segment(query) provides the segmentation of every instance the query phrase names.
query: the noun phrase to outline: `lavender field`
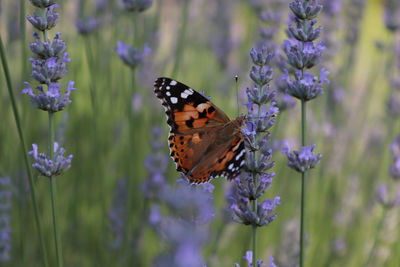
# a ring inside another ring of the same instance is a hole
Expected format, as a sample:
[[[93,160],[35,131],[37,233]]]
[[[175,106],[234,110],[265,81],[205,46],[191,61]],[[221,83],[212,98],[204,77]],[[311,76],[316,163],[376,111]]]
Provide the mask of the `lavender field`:
[[[400,0],[123,0],[2,0],[0,4],[0,233],[0,266],[95,266],[218,267],[232,266],[285,267],[400,266]]]

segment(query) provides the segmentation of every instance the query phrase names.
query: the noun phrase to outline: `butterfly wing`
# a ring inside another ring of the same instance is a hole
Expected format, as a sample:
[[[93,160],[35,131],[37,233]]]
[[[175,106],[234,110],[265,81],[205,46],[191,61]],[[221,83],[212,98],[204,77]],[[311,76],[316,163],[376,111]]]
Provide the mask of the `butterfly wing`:
[[[206,98],[191,88],[183,84],[169,78],[158,78],[155,82],[154,87],[154,91],[156,95],[161,101],[167,116],[167,122],[171,129],[169,139],[170,154],[176,164],[177,170],[187,175],[190,181],[197,183],[205,182],[215,177],[222,176],[231,179],[238,174],[240,164],[244,165],[244,145],[240,130],[238,132],[238,127],[229,119],[225,113],[213,104]]]
[[[213,104],[206,98],[188,86],[166,77],[156,79],[154,86],[154,91],[156,95],[161,101],[167,116],[167,122],[173,133],[182,133],[189,132],[195,129],[206,127],[214,127],[229,122],[230,120],[225,113]]]

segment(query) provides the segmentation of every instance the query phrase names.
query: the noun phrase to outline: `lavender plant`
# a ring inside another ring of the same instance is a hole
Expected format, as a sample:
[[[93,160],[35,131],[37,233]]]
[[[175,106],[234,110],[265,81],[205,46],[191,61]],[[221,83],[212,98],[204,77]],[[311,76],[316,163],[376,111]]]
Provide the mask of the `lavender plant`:
[[[288,149],[284,151],[288,158],[288,166],[301,173],[301,207],[300,230],[300,254],[299,263],[300,267],[304,266],[304,229],[306,182],[306,171],[318,164],[322,155],[314,155],[314,150],[315,146],[306,146],[306,103],[322,94],[324,83],[329,83],[327,76],[328,72],[323,68],[319,71],[319,78],[306,70],[313,68],[321,60],[322,52],[325,48],[322,41],[315,43],[314,42],[319,36],[322,29],[321,25],[315,29],[316,18],[322,9],[322,5],[319,4],[317,0],[297,0],[289,4],[289,6],[294,16],[293,24],[289,26],[289,30],[294,39],[284,40],[283,49],[287,58],[287,62],[294,70],[294,77],[290,77],[287,69],[281,79],[286,82],[286,92],[301,101],[301,131],[302,147],[300,151],[294,151],[291,154]]]
[[[169,244],[169,248],[166,252],[162,253],[155,259],[154,266],[166,266],[191,267],[204,266],[204,259],[202,255],[202,248],[207,244],[209,225],[214,216],[214,210],[212,193],[214,188],[211,184],[207,183],[197,187],[189,184],[183,177],[175,187],[165,186],[160,195],[160,199],[165,205],[170,215],[162,215],[159,205],[153,206],[149,220],[153,228],[161,239]]]
[[[238,223],[252,226],[252,237],[253,243],[252,248],[253,262],[256,262],[257,256],[257,228],[267,225],[273,221],[276,217],[274,211],[276,206],[280,204],[280,197],[276,196],[273,200],[267,199],[259,203],[259,200],[270,187],[275,173],[273,172],[268,173],[266,172],[274,166],[274,162],[271,161],[272,151],[270,147],[270,135],[268,131],[274,124],[276,115],[279,111],[274,100],[276,95],[276,91],[270,89],[269,83],[272,79],[273,75],[273,70],[269,65],[273,55],[265,48],[261,50],[252,49],[250,55],[254,65],[251,69],[250,76],[255,85],[252,89],[248,88],[246,91],[248,99],[247,107],[248,111],[246,122],[246,128],[244,128],[245,139],[245,143],[247,154],[245,166],[246,172],[241,177],[234,179],[234,189],[230,199],[231,203],[229,208],[232,212],[233,219]]]
[[[49,178],[52,204],[54,239],[56,250],[57,266],[63,266],[61,241],[58,227],[56,181],[56,177],[69,169],[71,165],[72,155],[64,157],[65,150],[58,145],[54,140],[54,116],[55,112],[61,111],[71,103],[69,97],[71,92],[75,90],[73,81],[69,82],[65,93],[61,93],[61,83],[58,81],[67,74],[66,63],[70,61],[66,49],[65,43],[60,38],[60,33],[56,34],[52,42],[48,37],[48,30],[52,29],[57,23],[59,14],[53,10],[57,7],[54,0],[31,0],[32,4],[40,9],[42,16],[36,13],[27,16],[27,20],[39,31],[43,33],[43,42],[37,33],[34,34],[35,42],[30,44],[31,50],[35,57],[30,59],[32,67],[32,72],[31,77],[35,79],[39,84],[36,88],[38,91],[37,95],[32,89],[30,83],[26,82],[26,87],[22,92],[30,96],[32,105],[37,108],[48,112],[49,120],[49,155],[42,153],[38,154],[38,146],[33,143],[33,149],[30,153],[33,157],[33,162],[32,167],[38,171],[41,175]]]

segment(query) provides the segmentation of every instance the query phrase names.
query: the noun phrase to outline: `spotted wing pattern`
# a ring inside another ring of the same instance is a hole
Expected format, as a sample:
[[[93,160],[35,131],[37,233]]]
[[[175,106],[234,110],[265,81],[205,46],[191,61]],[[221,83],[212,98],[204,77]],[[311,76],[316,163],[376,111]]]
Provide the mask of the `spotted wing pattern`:
[[[170,154],[176,165],[177,170],[185,174],[191,183],[199,183],[208,182],[211,178],[222,177],[232,179],[239,174],[242,166],[244,165],[245,153],[244,143],[240,127],[243,121],[242,116],[235,120],[231,121],[224,112],[217,107],[206,98],[191,88],[183,84],[169,78],[158,78],[155,82],[154,87],[154,91],[156,95],[160,100],[165,110],[170,131],[169,140]]]

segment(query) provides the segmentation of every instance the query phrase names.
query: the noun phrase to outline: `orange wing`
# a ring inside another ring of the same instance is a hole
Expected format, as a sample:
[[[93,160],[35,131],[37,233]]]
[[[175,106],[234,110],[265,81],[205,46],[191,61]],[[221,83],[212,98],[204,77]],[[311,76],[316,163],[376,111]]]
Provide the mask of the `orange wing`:
[[[206,182],[213,178],[221,176],[231,179],[237,176],[244,163],[244,144],[240,129],[242,119],[233,121],[230,120],[223,111],[218,108],[206,98],[191,88],[174,80],[167,78],[158,78],[155,82],[155,93],[162,103],[166,112],[167,118],[167,122],[171,129],[169,139],[170,154],[176,164],[177,170],[185,174],[191,182],[198,183]]]

